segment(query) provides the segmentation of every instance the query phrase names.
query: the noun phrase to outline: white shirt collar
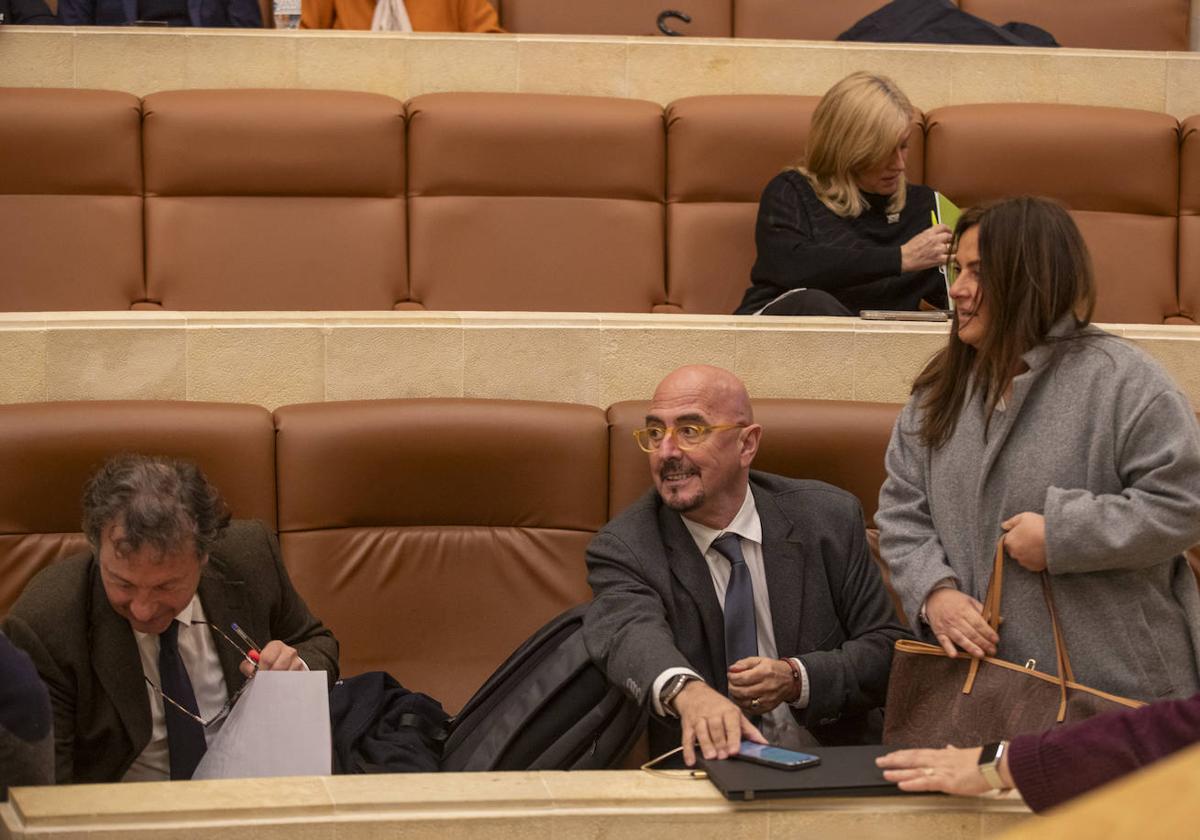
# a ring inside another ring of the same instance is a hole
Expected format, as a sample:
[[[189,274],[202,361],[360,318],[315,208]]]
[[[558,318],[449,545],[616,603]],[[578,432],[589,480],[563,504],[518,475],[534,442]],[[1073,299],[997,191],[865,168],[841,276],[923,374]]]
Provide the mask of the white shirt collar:
[[[743,503],[729,524],[723,529],[714,529],[682,516],[683,522],[691,535],[702,555],[707,553],[713,542],[723,533],[735,533],[740,537],[758,544],[762,544],[762,529],[752,491],[747,483]]]
[[[174,620],[179,621],[185,629],[196,623],[205,621],[205,615],[197,593],[196,592],[193,597],[176,616]],[[134,630],[135,638],[141,639],[153,635]]]

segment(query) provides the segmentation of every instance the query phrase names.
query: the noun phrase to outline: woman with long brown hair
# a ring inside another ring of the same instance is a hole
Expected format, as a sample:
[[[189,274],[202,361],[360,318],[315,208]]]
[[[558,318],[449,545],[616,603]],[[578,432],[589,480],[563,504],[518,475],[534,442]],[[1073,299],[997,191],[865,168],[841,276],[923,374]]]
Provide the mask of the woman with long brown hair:
[[[857,315],[860,309],[917,310],[923,300],[938,309],[947,306],[944,280],[936,268],[945,262],[950,240],[949,227],[930,224],[935,194],[929,187],[906,183],[905,172],[915,110],[909,100],[892,79],[858,71],[839,81],[825,93],[814,112],[803,163],[777,174],[762,192],[755,232],[757,256],[751,272],[751,284],[735,314],[806,315]]]
[[[1187,399],[1157,363],[1131,344],[1090,325],[1094,293],[1090,257],[1068,211],[1050,200],[1024,197],[965,212],[955,231],[955,318],[947,344],[922,371],[892,434],[878,513],[881,552],[916,632],[936,639],[949,654],[992,655],[1052,672],[1055,646],[1038,573],[1048,570],[1077,680],[1095,688],[1142,700],[1188,696],[1200,688],[1200,591],[1180,553],[1200,539],[1200,429]],[[999,636],[980,615],[997,539],[1002,536],[1007,556]]]

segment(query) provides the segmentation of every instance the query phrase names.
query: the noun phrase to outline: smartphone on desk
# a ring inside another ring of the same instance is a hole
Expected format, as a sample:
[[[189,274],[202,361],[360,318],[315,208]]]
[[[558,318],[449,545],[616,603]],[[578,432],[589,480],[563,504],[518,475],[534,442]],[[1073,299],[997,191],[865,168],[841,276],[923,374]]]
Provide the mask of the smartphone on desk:
[[[814,766],[820,764],[820,756],[790,750],[774,746],[760,744],[749,741],[742,741],[738,753],[735,758],[779,769],[793,770]]]

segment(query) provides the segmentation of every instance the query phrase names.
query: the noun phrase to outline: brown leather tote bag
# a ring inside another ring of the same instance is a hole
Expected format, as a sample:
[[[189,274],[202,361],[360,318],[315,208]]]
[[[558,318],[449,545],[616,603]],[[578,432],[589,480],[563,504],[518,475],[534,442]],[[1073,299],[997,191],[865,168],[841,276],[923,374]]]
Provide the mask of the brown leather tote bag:
[[[1079,721],[1106,711],[1140,707],[1145,703],[1093,689],[1075,682],[1055,607],[1048,574],[1042,572],[1042,586],[1056,641],[1057,676],[1038,671],[1034,660],[1022,665],[995,658],[948,657],[940,646],[909,640],[896,641],[885,711],[883,744],[912,747],[974,746],[1049,729],[1059,723]],[[997,544],[993,573],[984,602],[984,619],[995,629],[999,629],[1003,571],[1003,542]]]

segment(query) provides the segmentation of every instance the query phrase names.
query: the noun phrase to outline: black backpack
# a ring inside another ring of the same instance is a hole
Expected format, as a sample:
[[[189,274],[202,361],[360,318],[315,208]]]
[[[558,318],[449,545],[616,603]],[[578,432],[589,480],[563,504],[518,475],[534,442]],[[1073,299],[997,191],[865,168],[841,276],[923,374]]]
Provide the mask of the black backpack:
[[[607,681],[605,674],[591,662],[584,644],[582,629],[587,603],[564,612],[537,631],[501,665],[452,720],[443,753],[442,771],[457,771],[607,769],[622,762],[644,727],[646,714],[643,708]]]

